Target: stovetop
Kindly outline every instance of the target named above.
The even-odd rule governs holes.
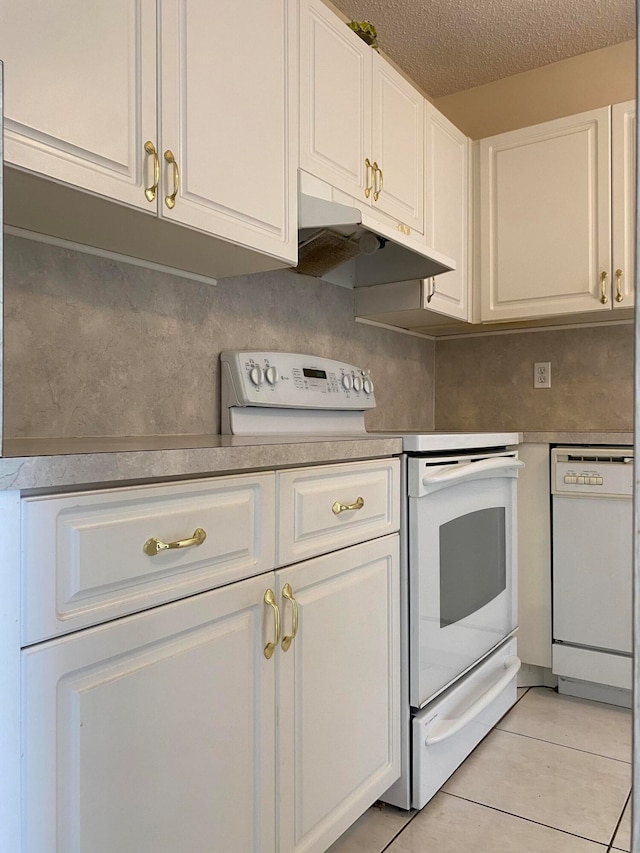
[[[387,436],[393,436],[400,437],[403,442],[403,450],[408,453],[415,453],[500,447],[516,445],[521,442],[521,434],[516,432],[473,432],[457,431],[398,432],[386,431],[384,432],[368,432],[369,435],[378,437]]]

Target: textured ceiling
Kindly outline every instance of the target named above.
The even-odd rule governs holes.
[[[376,26],[380,49],[400,66],[427,94],[436,98],[627,40],[635,37],[635,0],[333,0],[334,4],[351,20],[368,20]]]

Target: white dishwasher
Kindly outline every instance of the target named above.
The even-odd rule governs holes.
[[[631,707],[632,659],[632,526],[633,448],[558,447],[552,450],[553,608],[553,672],[559,677],[559,692]]]

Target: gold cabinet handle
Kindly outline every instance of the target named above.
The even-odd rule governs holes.
[[[378,200],[383,189],[383,171],[375,161],[373,165],[374,175],[374,181],[375,187],[373,195],[374,201]],[[380,183],[378,187],[377,175],[381,176],[380,177]]]
[[[273,609],[275,622],[275,640],[267,643],[264,648],[264,654],[265,658],[270,659],[277,647],[280,637],[280,613],[273,590],[267,588],[263,599],[264,603]]]
[[[358,497],[354,503],[350,504],[344,504],[338,501],[334,502],[332,506],[332,510],[335,515],[338,515],[345,511],[353,511],[358,510],[364,507],[364,500],[362,497]]]
[[[292,633],[283,637],[281,645],[284,652],[288,651],[294,638],[296,637],[298,630],[299,623],[298,604],[293,594],[292,586],[287,582],[282,589],[282,597],[290,602],[292,606]]]
[[[608,274],[606,271],[602,271],[600,275],[600,281],[601,291],[600,302],[603,304],[607,304],[609,300],[606,291],[606,285]]]
[[[151,538],[144,544],[143,549],[148,556],[154,556],[162,551],[185,548],[202,544],[205,540],[207,535],[204,529],[200,528],[196,528],[192,537],[186,539],[168,543],[165,543],[156,538]]]
[[[160,178],[160,163],[158,153],[152,141],[149,140],[144,143],[144,150],[146,154],[154,157],[154,177],[152,185],[149,187],[145,188],[145,195],[148,201],[151,202],[155,201]]]
[[[167,163],[173,166],[173,192],[165,197],[165,204],[170,209],[175,208],[176,198],[179,188],[179,182],[180,178],[178,166],[174,155],[171,150],[166,150],[164,153],[164,158]]]
[[[373,175],[376,174],[372,171],[374,167],[368,157],[365,159],[366,175],[366,184],[364,190],[365,198],[369,198],[371,191],[373,187]]]
[[[620,304],[624,298],[622,291],[622,283],[623,271],[619,268],[615,271],[616,285],[616,292],[615,301]]]

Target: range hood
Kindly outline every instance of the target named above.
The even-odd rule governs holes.
[[[323,181],[300,171],[298,209],[299,235],[299,262],[295,270],[300,273],[315,276],[336,284],[347,286],[360,287],[427,278],[455,269],[454,260],[430,248],[418,238],[404,234],[368,212],[355,206],[349,197],[339,192]]]

